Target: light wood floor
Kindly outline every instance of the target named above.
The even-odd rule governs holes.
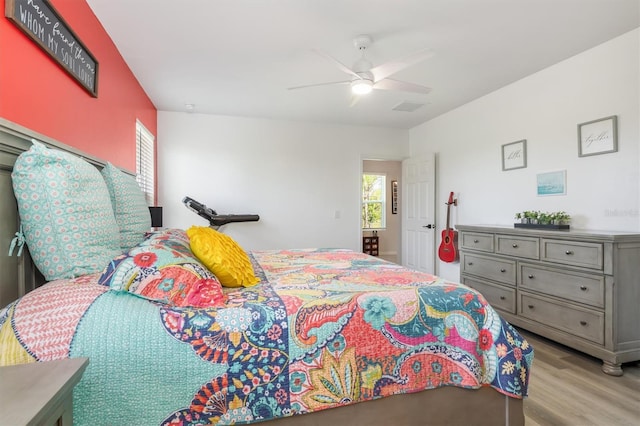
[[[529,395],[524,402],[526,426],[566,425],[577,426],[598,425],[596,426],[640,425],[640,363],[623,364],[623,377],[615,377],[607,375],[601,371],[601,361],[531,333],[520,330],[534,348],[535,354],[530,380]]]

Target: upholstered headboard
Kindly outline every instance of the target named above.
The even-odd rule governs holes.
[[[107,163],[55,140],[4,119],[0,117],[0,309],[43,283],[44,279],[33,265],[26,246],[21,256],[17,257],[15,249],[12,257],[8,255],[11,242],[19,228],[19,217],[16,201],[12,187],[11,173],[16,160],[19,155],[30,148],[32,144],[31,140],[35,139],[50,147],[65,151],[79,156],[100,169]]]

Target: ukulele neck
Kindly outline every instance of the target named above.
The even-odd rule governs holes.
[[[454,200],[453,195],[454,197],[454,192],[450,192],[449,198],[447,203],[447,213],[446,226],[446,230],[449,231],[450,227],[450,211],[451,205],[455,205],[457,200]]]

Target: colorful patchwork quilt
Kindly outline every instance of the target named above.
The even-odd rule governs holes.
[[[0,311],[0,366],[73,357],[90,357],[90,363],[74,393],[74,416],[77,424],[155,424],[162,425],[241,424],[317,411],[376,398],[447,386],[475,389],[486,385],[516,399],[526,396],[533,349],[517,331],[504,321],[479,293],[473,289],[353,251],[332,249],[256,251],[249,254],[260,283],[254,287],[225,289],[226,304],[210,308],[175,307],[98,284],[99,274],[49,282]]]

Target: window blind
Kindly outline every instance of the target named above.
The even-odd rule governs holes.
[[[145,194],[146,200],[148,205],[153,206],[155,198],[154,190],[155,184],[154,142],[155,138],[153,134],[146,129],[139,121],[136,121],[136,130],[136,178],[138,183]]]

